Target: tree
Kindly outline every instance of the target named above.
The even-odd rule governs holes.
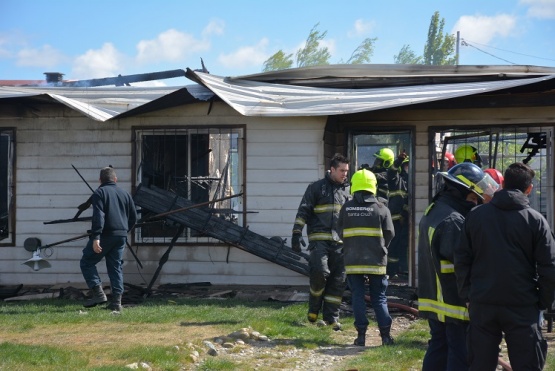
[[[442,65],[455,65],[457,61],[455,53],[456,37],[453,35],[444,34],[443,31],[445,23],[445,18],[441,18],[437,10],[432,16],[428,32],[428,37],[425,46],[423,56],[417,56],[412,50],[409,45],[404,45],[398,54],[394,56],[394,63],[409,64]]]
[[[412,50],[408,44],[403,46],[398,54],[394,56],[394,63],[399,64],[422,64],[423,59],[422,56],[417,56],[413,50]]]
[[[287,55],[281,50],[280,50],[266,60],[263,65],[263,72],[287,69],[292,67],[293,63],[292,54]]]
[[[369,63],[372,56],[374,52],[374,44],[378,38],[366,38],[355,50],[352,54],[347,63],[352,64],[358,64]]]
[[[297,67],[306,67],[311,66],[326,65],[330,64],[331,55],[327,47],[320,46],[320,42],[327,36],[327,31],[321,32],[317,30],[318,22],[311,30],[306,40],[305,46],[295,53],[295,58]],[[352,54],[347,63],[354,64],[369,63],[374,51],[374,44],[377,38],[366,38],[355,50]],[[286,55],[281,49],[263,63],[263,72],[279,70],[290,68],[293,64],[292,54]]]
[[[319,23],[313,27],[308,36],[304,47],[298,50],[296,54],[297,67],[303,67],[319,65],[328,65],[331,55],[327,47],[320,47],[320,41],[324,39],[327,34],[327,30],[321,33],[316,29]]]
[[[443,33],[445,22],[444,18],[440,19],[439,13],[437,10],[432,16],[428,32],[428,38],[425,45],[423,58],[426,65],[456,65],[455,46],[456,40],[455,36],[446,34]]]

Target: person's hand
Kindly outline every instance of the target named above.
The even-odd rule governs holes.
[[[399,154],[397,158],[395,159],[393,164],[395,168],[399,168],[402,165],[403,161],[409,156],[405,153],[407,152],[401,152],[403,153]]]
[[[96,253],[101,253],[102,251],[102,247],[100,245],[100,240],[93,240],[93,251]]]
[[[306,243],[303,238],[301,233],[293,233],[292,238],[292,250],[298,253],[299,253],[302,251],[301,246],[306,247]]]

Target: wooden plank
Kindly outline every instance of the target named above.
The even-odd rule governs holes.
[[[300,262],[301,256],[285,246],[281,246],[279,242],[274,241],[228,221],[215,217],[199,208],[195,208],[179,213],[168,215],[167,218],[181,224],[238,247],[255,255],[302,274],[308,275],[308,267],[306,263]],[[136,204],[154,212],[159,213],[191,205],[191,202],[170,192],[155,188],[150,188],[139,186],[134,196]]]

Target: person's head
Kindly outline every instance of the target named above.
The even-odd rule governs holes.
[[[450,169],[457,163],[453,154],[449,152],[445,152],[444,159],[443,157],[442,171],[446,171]]]
[[[455,152],[454,156],[457,164],[460,164],[465,162],[469,162],[475,164],[480,167],[482,166],[482,159],[476,147],[470,145],[464,144],[466,145],[459,146]]]
[[[483,202],[484,196],[483,198],[484,193],[491,185],[492,179],[483,172],[481,168],[474,164],[467,162],[453,166],[448,172],[439,172],[445,180],[445,185],[448,189],[450,187],[452,188],[457,189],[462,198],[475,204]]]
[[[103,184],[107,182],[116,182],[117,178],[115,170],[111,167],[105,167],[100,170],[100,175],[99,179],[101,184]]]
[[[346,181],[349,169],[349,159],[344,156],[340,154],[336,153],[331,159],[329,164],[330,168],[330,178],[335,182],[341,184]]]
[[[409,164],[410,160],[408,156],[403,160],[403,161],[401,165],[401,171],[408,173]]]
[[[526,194],[530,193],[533,187],[532,181],[535,176],[535,171],[527,165],[519,162],[511,164],[505,171],[504,177],[503,188],[510,189],[514,189],[519,190]]]
[[[503,182],[504,178],[501,172],[498,170],[494,168],[489,168],[484,170],[485,173],[489,174],[496,183],[501,186]]]
[[[485,176],[492,179],[488,179],[488,188],[484,192],[484,203],[487,203],[491,201],[494,193],[501,189],[502,189],[503,177],[502,173],[498,170],[493,168],[489,168],[484,170]]]
[[[360,191],[365,191],[375,195],[377,190],[377,180],[375,174],[369,170],[363,169],[354,173],[351,179],[351,186],[350,190],[351,194]]]
[[[374,153],[375,160],[374,163],[374,167],[381,168],[379,167],[385,168],[389,168],[393,164],[395,156],[393,151],[389,148],[383,148]]]

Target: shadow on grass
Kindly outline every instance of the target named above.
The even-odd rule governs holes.
[[[240,321],[230,320],[221,320],[217,321],[207,321],[197,322],[199,321],[192,322],[182,321],[179,326],[202,326],[223,325],[235,325],[241,323]]]

